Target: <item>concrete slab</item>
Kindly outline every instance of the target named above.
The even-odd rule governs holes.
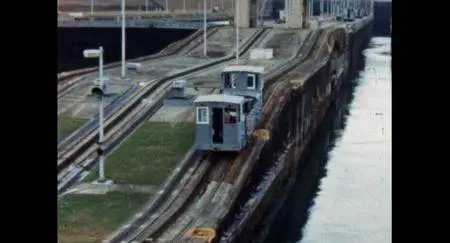
[[[102,184],[97,182],[91,183],[82,183],[78,185],[66,193],[81,194],[102,195],[112,191],[123,192],[138,193],[153,194],[157,192],[158,188],[155,186],[133,185],[112,184],[112,182],[107,182],[106,184]]]

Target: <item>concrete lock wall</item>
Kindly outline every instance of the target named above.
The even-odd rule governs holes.
[[[275,214],[277,206],[279,207],[283,198],[295,180],[295,170],[305,162],[301,158],[306,154],[311,140],[315,133],[317,128],[323,121],[328,109],[331,105],[333,100],[339,99],[339,92],[344,81],[349,80],[350,76],[345,75],[333,85],[329,85],[331,76],[330,59],[326,64],[319,68],[305,83],[300,89],[291,90],[282,106],[278,117],[270,122],[277,125],[272,128],[270,140],[265,145],[258,157],[254,168],[252,168],[251,175],[226,218],[218,229],[218,231],[224,230],[234,220],[245,220],[245,223],[238,233],[232,237],[234,242],[248,242],[256,231],[260,232],[261,228],[257,226],[270,215]],[[250,195],[268,169],[278,165],[282,166],[275,179],[263,196],[257,203],[255,208],[251,208],[252,212],[247,213],[248,217],[236,219],[235,214],[239,211],[240,207],[250,199]],[[347,45],[346,55],[348,64],[348,74],[355,72],[355,68],[362,50],[370,39],[371,23],[357,32],[349,35],[349,45]]]

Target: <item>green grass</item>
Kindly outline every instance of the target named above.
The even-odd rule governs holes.
[[[167,178],[192,145],[194,140],[195,124],[187,123],[173,126],[165,123],[145,123],[110,155],[106,157],[105,170],[108,179],[112,179],[117,184],[151,185],[158,186]],[[153,195],[142,193],[110,192],[104,195],[89,195],[71,194],[63,196],[58,200],[58,242],[81,242],[85,243],[92,242],[100,242],[117,228],[146,202]],[[94,170],[84,181],[96,180],[98,171]]]
[[[116,183],[123,184],[146,185],[160,185],[172,172],[194,142],[195,128],[195,124],[189,123],[183,123],[173,126],[167,123],[157,123],[149,122],[144,124],[112,153],[105,160],[105,169],[106,177],[112,180]],[[97,178],[98,171],[96,170],[86,177],[84,181],[91,181]]]
[[[71,194],[65,195],[58,199],[58,242],[100,242],[106,237],[120,226],[127,218],[149,199],[150,195],[137,193],[130,193],[110,192],[103,195],[93,195]]]
[[[63,116],[59,116],[58,119],[58,143],[68,136],[80,127],[86,122],[84,121],[86,120],[69,117]]]

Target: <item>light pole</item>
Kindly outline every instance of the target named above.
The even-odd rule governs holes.
[[[320,17],[322,18],[323,17],[324,7],[324,0],[320,0],[320,7],[319,5],[320,9]]]
[[[207,4],[206,0],[204,0],[204,6],[203,13],[204,11],[203,18],[203,26],[204,24],[203,30],[204,28],[203,37],[203,54],[206,58],[207,56]]]
[[[105,182],[104,161],[103,150],[104,152],[103,142],[104,138],[103,119],[103,98],[105,91],[103,75],[103,54],[104,52],[103,47],[100,46],[99,49],[90,49],[82,51],[85,58],[99,58],[99,92],[95,92],[99,99],[99,138],[98,143],[99,147],[97,152],[99,159],[99,177],[97,181],[101,183]]]
[[[121,60],[122,58],[121,74],[122,78],[125,78],[126,74],[125,71],[125,49],[126,45],[125,30],[125,0],[121,0],[121,16],[122,20],[121,27]]]
[[[148,0],[145,0],[145,12],[148,13]]]
[[[235,7],[235,22],[236,30],[236,64],[240,63],[239,62],[239,10],[238,1],[240,0],[236,0]]]
[[[90,13],[92,17],[94,10],[94,0],[91,0],[90,3]]]
[[[309,19],[312,15],[311,14],[312,6],[311,8],[312,4],[311,5],[312,1],[313,0],[308,0],[307,4],[308,8],[308,15],[307,15]]]

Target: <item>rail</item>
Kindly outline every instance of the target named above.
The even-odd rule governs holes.
[[[63,140],[58,145],[58,152],[60,152],[67,149],[67,147],[73,146],[82,136],[88,132],[92,132],[97,127],[98,123],[98,114],[97,114],[88,121],[81,127]],[[139,88],[137,85],[134,85],[129,88],[123,93],[117,97],[105,107],[105,120],[109,119],[120,107],[128,102],[132,98],[132,94],[136,93]],[[179,53],[184,50],[189,51],[195,48],[200,44],[199,40],[199,36],[196,38],[190,38],[191,41],[184,46],[179,50]],[[218,29],[213,29],[210,31],[208,31],[207,36],[210,36],[215,33]],[[159,59],[163,60],[166,58],[170,58],[170,56],[165,56],[157,59],[158,61]]]
[[[242,55],[252,46],[254,42],[260,38],[267,30],[269,28],[264,28],[259,30],[250,37],[245,43],[243,47],[243,49],[241,49],[240,55]],[[135,229],[131,230],[127,229],[132,227],[126,227],[126,229],[122,229],[122,231],[118,232],[117,232],[112,236],[108,238],[109,243],[110,242],[116,242],[121,240],[119,239],[122,239],[127,235],[134,233],[132,232],[137,230]],[[229,56],[224,58],[224,61],[230,60],[234,58],[230,54]],[[149,209],[149,211],[153,211],[151,210]],[[130,221],[134,222],[133,220]]]
[[[181,215],[177,221],[182,223],[176,224],[175,228],[170,228],[172,233],[173,233],[170,239],[163,239],[173,242],[178,242],[184,237],[183,233],[194,227],[196,225],[202,225],[198,222],[206,222],[206,217],[211,214],[216,215],[222,215],[224,212],[222,206],[225,202],[226,196],[223,195],[224,190],[229,192],[229,182],[225,181],[227,173],[231,173],[242,166],[246,167],[247,165],[243,163],[245,157],[239,157],[235,160],[236,166],[231,166],[228,168],[216,171],[219,175],[215,181],[206,185],[206,189],[196,201],[196,205],[190,204],[190,210],[181,211],[185,204],[189,204],[186,199],[181,206],[176,208],[176,212],[181,212]],[[159,237],[162,231],[167,229],[168,222],[172,222],[175,212],[173,212],[167,216],[162,221],[160,217],[142,226],[144,229],[127,239],[127,241],[135,240],[139,241],[150,242],[152,237]],[[153,223],[157,220],[161,220],[160,223]],[[243,177],[238,176],[241,181]],[[223,171],[229,169],[229,171]]]
[[[141,100],[146,96],[152,93],[160,87],[169,80],[189,74],[207,68],[214,66],[221,63],[232,59],[233,58],[230,54],[229,56],[214,61],[207,64],[200,65],[196,67],[185,70],[172,76],[166,77],[158,80],[151,85],[146,87],[142,90],[129,102],[125,106],[120,108],[105,124],[105,132],[107,133],[136,107],[139,105]],[[97,131],[95,131],[87,136],[83,142],[77,145],[71,150],[65,154],[61,156],[58,160],[57,169],[58,167],[58,173],[60,172],[69,165],[81,154],[95,143],[95,139],[97,135]],[[244,47],[241,51],[241,55],[247,51],[251,46],[251,44],[263,34],[267,29],[260,29],[245,41]],[[65,183],[62,180],[61,183]]]
[[[198,30],[191,35],[179,41],[173,43],[169,45],[158,53],[147,56],[135,58],[128,61],[135,62],[140,62],[153,59],[165,57],[176,53],[181,50],[193,40],[202,36],[203,30]],[[73,77],[90,73],[97,71],[99,67],[90,67],[92,68],[87,68],[68,72],[64,72],[57,75],[58,77],[58,83]],[[72,81],[64,84],[60,84],[58,88],[58,93],[62,93],[77,82]],[[104,65],[105,70],[117,67],[121,65],[121,62],[115,62]]]
[[[261,179],[257,187],[250,193],[250,197],[244,205],[240,208],[238,212],[235,216],[236,219],[231,226],[227,228],[219,242],[229,242],[234,240],[237,235],[241,232],[243,226],[248,219],[248,216],[252,214],[259,204],[262,198],[273,183],[282,168],[282,162],[287,154],[287,152],[292,145],[294,144],[290,141],[284,151],[280,156],[276,163],[271,167]],[[280,109],[271,109],[270,116],[272,118],[276,118],[281,110],[279,105],[281,101],[277,100],[276,104],[272,102],[272,106],[275,105]],[[326,41],[325,34],[321,35],[322,39],[319,38],[319,43],[316,43],[316,46],[322,46],[324,41]],[[311,50],[308,56],[311,56],[320,51],[318,47]],[[269,123],[269,127],[274,125],[273,121],[266,120],[262,123]],[[319,61],[321,62],[316,62],[319,66],[323,66],[324,61]],[[272,93],[283,91],[287,87],[284,87]],[[294,74],[294,69],[286,76],[290,76]],[[313,123],[314,129],[317,124]],[[283,77],[284,81],[288,78]],[[280,96],[285,97],[285,94]],[[306,141],[308,141],[309,137]]]
[[[129,28],[152,28],[150,27],[159,28],[184,29],[199,29],[203,28],[203,23],[199,22],[191,22],[180,20],[126,20],[126,27]],[[116,20],[92,20],[89,19],[85,20],[75,20],[61,21],[58,23],[58,27],[66,27],[77,28],[75,27],[84,28],[118,28],[121,26],[121,22]],[[224,17],[212,22],[210,21],[206,24],[208,28],[222,26],[227,24],[215,21],[221,20],[227,20],[229,17]]]
[[[240,173],[233,183],[234,187],[232,191],[228,192],[228,198],[222,200],[217,203],[215,209],[207,215],[205,217],[209,216],[210,219],[202,222],[197,222],[198,227],[219,228],[219,225],[226,216],[234,203],[234,201],[243,185],[247,177],[248,173],[250,173],[252,166],[257,160],[255,156],[257,154],[261,151],[265,143],[265,140],[257,140],[248,158],[251,158],[249,162],[247,159],[244,165],[240,170]],[[290,60],[275,71],[274,74],[269,76],[270,82],[268,83],[273,83],[288,72],[292,73],[294,67],[305,60],[314,53],[315,49],[314,47],[322,34],[322,29],[312,34],[312,36],[305,41],[304,47],[300,48],[296,54],[296,56],[300,56],[300,58]],[[284,83],[276,82],[277,86],[283,85]],[[300,52],[306,52],[305,55],[300,55]]]

